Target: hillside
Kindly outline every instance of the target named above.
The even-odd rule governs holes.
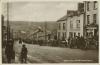
[[[16,21],[12,21],[11,23],[10,21],[11,28],[15,31],[19,31],[20,30],[32,32],[34,31],[39,27],[41,27],[44,31],[45,27],[46,27],[47,30],[52,31],[57,29],[57,23],[55,22],[49,22],[51,21],[44,23],[46,22],[30,22]]]

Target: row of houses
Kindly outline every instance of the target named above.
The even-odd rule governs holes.
[[[99,35],[98,30],[98,26],[99,22],[98,17],[98,2],[96,1],[85,1],[81,3],[78,3],[78,7],[77,10],[67,10],[67,14],[58,20],[57,23],[58,27],[57,32],[57,38],[61,40],[68,39],[70,37],[81,36],[88,37],[95,36]]]

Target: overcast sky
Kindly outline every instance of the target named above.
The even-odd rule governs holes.
[[[67,14],[67,10],[76,10],[77,8],[78,2],[60,2],[62,1],[56,2],[51,2],[53,1],[49,2],[15,2],[9,3],[9,19],[12,21],[56,21],[63,16]]]

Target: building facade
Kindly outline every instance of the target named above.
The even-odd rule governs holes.
[[[78,3],[78,9],[76,10],[69,10],[67,11],[67,15],[63,17],[59,20],[58,21],[58,28],[57,35],[58,39],[62,39],[64,36],[64,32],[65,34],[65,39],[68,39],[69,37],[82,36],[87,38],[90,37],[95,37],[99,35],[99,29],[98,31],[99,26],[98,23],[99,25],[98,10],[98,2],[96,1],[85,1],[82,3]],[[65,26],[63,25],[65,22]],[[62,28],[65,27],[65,29]]]
[[[69,37],[82,36],[83,36],[83,24],[84,20],[83,16],[84,18],[84,13],[80,13],[79,11],[67,11],[67,16],[68,14],[67,19],[67,40]]]
[[[98,2],[96,1],[85,1],[84,4],[85,18],[85,31],[86,29],[85,35],[89,37],[98,35],[98,31],[99,33],[98,28],[99,21],[98,16]]]
[[[57,33],[57,39],[64,40],[66,39],[66,29],[67,25],[66,22],[67,16],[66,15],[64,16],[60,19],[57,21],[58,26]]]
[[[69,37],[82,36],[83,36],[83,29],[84,15],[84,3],[79,3],[78,6],[78,10],[69,10],[67,11],[67,15],[66,15],[57,21],[58,22],[58,26],[57,35],[58,39],[62,39],[60,40],[64,39],[68,39]]]

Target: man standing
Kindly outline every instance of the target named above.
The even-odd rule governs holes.
[[[27,51],[28,53],[26,46],[24,45],[22,45],[21,56],[21,61],[22,63],[26,63],[27,59]]]
[[[23,39],[19,38],[19,44],[22,44],[22,40]]]

